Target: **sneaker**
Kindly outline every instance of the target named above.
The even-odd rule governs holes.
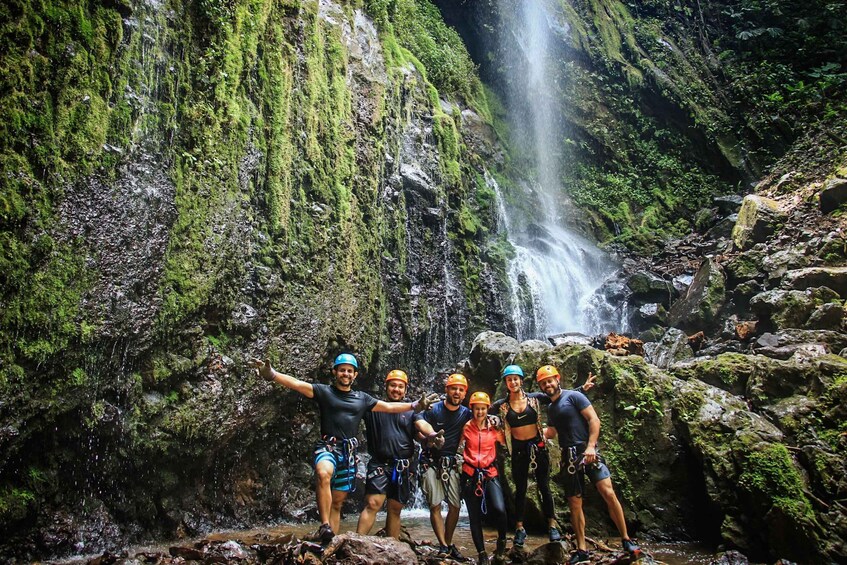
[[[519,547],[523,547],[528,534],[524,528],[520,528],[516,529],[514,537],[514,545]]]
[[[320,542],[325,545],[331,542],[335,535],[331,527],[328,523],[324,523],[319,527],[317,536]]]
[[[634,542],[630,539],[623,539],[622,542],[623,550],[633,555],[640,555],[641,551],[640,547]]]
[[[568,562],[568,565],[577,565],[590,563],[590,556],[588,552],[583,550],[577,550],[571,557]]]
[[[440,545],[438,549],[437,556],[443,558],[449,557],[450,555],[450,547],[449,547],[445,545]]]
[[[485,551],[478,553],[478,562],[477,560],[478,565],[489,565],[490,563],[489,558],[486,552]]]
[[[448,556],[453,559],[457,561],[465,561],[466,559],[460,552],[456,546],[457,545],[451,544],[448,549]]]
[[[549,532],[549,538],[550,542],[557,542],[561,541],[562,537],[557,527],[550,527]]]

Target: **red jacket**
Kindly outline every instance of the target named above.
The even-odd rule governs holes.
[[[503,432],[489,426],[481,430],[473,419],[465,425],[462,437],[465,443],[463,454],[463,472],[472,476],[477,468],[487,469],[487,476],[494,477],[498,475],[497,469],[493,465],[496,459],[496,444],[506,442]]]

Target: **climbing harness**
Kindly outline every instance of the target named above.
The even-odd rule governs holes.
[[[530,462],[529,463],[529,472],[535,472],[538,466],[537,459],[537,454],[539,447],[535,442],[529,445]]]
[[[450,468],[454,460],[454,456],[442,456],[440,459],[439,465],[441,473],[440,474],[441,481],[445,484],[449,482],[450,478]]]
[[[482,515],[487,515],[487,508],[485,492],[485,483],[488,479],[488,471],[491,467],[488,468],[475,468],[473,475],[476,481],[476,485],[474,491],[474,495],[479,498],[481,498],[480,508]]]
[[[340,454],[342,458],[353,472],[347,472],[347,482],[350,492],[355,492],[355,482],[356,472],[358,465],[358,458],[357,453],[359,442],[357,438],[340,439],[333,436],[325,435],[320,437],[324,448],[327,452],[334,453],[340,448]]]
[[[391,481],[400,487],[403,484],[404,476],[408,476],[410,465],[409,459],[395,459],[392,474]]]

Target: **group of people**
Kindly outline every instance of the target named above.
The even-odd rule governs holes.
[[[358,424],[364,418],[369,456],[363,507],[356,532],[367,535],[387,498],[386,534],[399,538],[401,511],[413,496],[412,481],[416,474],[430,510],[430,520],[442,557],[465,560],[453,542],[462,500],[466,503],[472,536],[480,565],[489,563],[482,532],[484,516],[499,531],[494,557],[501,561],[506,553],[507,520],[505,500],[496,463],[498,445],[510,451],[515,492],[515,521],[514,547],[523,547],[527,534],[523,524],[529,474],[534,473],[551,542],[562,540],[549,483],[550,461],[546,442],[558,436],[566,469],[564,486],[577,545],[569,564],[589,563],[582,500],[585,475],[596,485],[622,538],[623,549],[636,555],[641,550],[628,536],[623,511],[613,489],[609,471],[596,447],[601,423],[589,399],[579,390],[562,390],[559,371],[549,364],[540,368],[535,375],[541,392],[527,393],[523,389],[525,375],[520,365],[507,365],[501,373],[509,394],[493,403],[486,392],[474,392],[464,407],[469,382],[463,374],[453,373],[446,380],[444,401],[436,393],[424,394],[414,402],[405,401],[409,378],[401,369],[389,372],[385,380],[387,402],[351,388],[358,374],[358,363],[354,355],[342,352],[333,362],[333,385],[312,384],[274,370],[268,361],[254,359],[249,363],[265,378],[315,400],[320,410],[321,436],[314,448],[317,506],[321,524],[316,535],[326,544],[338,533],[342,504],[355,485]],[[415,458],[415,439],[423,446],[420,458]],[[593,385],[593,374],[581,388],[585,392]],[[542,425],[542,407],[547,407],[547,426]],[[442,503],[447,501],[447,516],[442,516]]]

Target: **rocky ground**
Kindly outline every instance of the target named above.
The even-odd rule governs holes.
[[[394,565],[416,563],[428,565],[454,565],[462,562],[438,557],[435,549],[428,545],[415,542],[405,533],[400,540],[375,536],[364,536],[352,533],[337,536],[326,548],[310,541],[299,539],[290,534],[279,537],[260,534],[239,539],[207,539],[190,544],[171,546],[167,553],[150,551],[134,553],[124,552],[120,554],[107,553],[86,561],[87,565],[132,565],[148,563],[163,564],[194,563],[294,564]],[[560,543],[547,543],[530,552],[512,548],[503,563],[517,563],[536,564],[561,563],[567,560],[572,544],[568,541]],[[593,562],[609,565],[643,564],[659,563],[646,554],[636,558],[607,547],[600,542],[593,553]]]

